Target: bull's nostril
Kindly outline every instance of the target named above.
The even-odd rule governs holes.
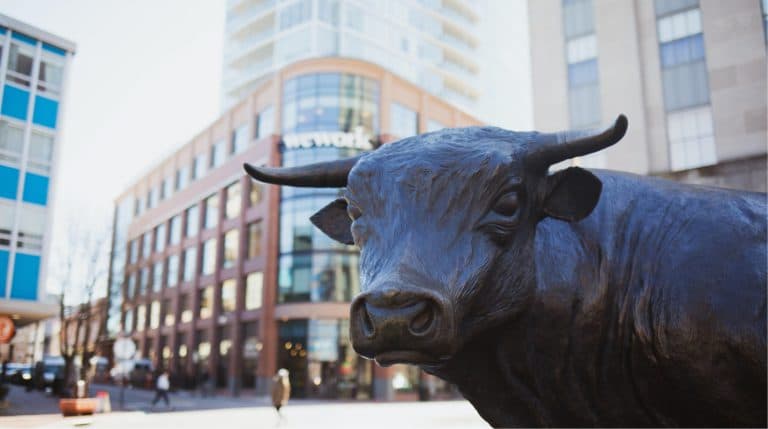
[[[360,317],[360,323],[362,327],[362,330],[365,336],[369,338],[373,336],[375,332],[373,323],[365,305],[363,305],[360,312],[361,316]]]
[[[435,314],[434,309],[432,305],[425,305],[424,307],[412,320],[409,327],[410,332],[415,335],[423,335],[430,329],[434,322]]]

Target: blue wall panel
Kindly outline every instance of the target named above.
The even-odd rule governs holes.
[[[54,128],[56,127],[56,122],[58,110],[58,102],[41,96],[36,96],[33,117],[33,122],[38,125]]]
[[[55,46],[45,43],[43,43],[43,50],[44,50],[63,56],[67,55],[65,50]]]
[[[40,256],[36,255],[31,255],[17,252],[15,257],[14,268],[11,292],[11,298],[18,299],[33,300],[37,300],[37,293],[40,263]]]
[[[9,256],[9,252],[6,250],[0,250],[0,299],[5,298],[6,288],[7,272],[8,268]]]
[[[4,115],[22,120],[26,120],[27,112],[29,101],[29,92],[10,85],[5,85],[3,95],[2,105],[0,109],[0,113]]]
[[[11,167],[0,165],[0,198],[16,199],[19,176],[19,170]]]
[[[12,38],[16,40],[24,42],[34,46],[37,42],[37,40],[31,37],[21,33],[14,31],[12,34]]]
[[[49,181],[48,177],[32,173],[26,173],[23,194],[23,201],[36,204],[46,205],[47,201]]]

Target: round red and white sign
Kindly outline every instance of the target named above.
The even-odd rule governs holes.
[[[0,316],[0,344],[6,344],[10,342],[13,338],[15,333],[15,326],[13,321],[10,317],[4,316]]]

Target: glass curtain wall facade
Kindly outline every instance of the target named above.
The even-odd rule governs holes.
[[[45,262],[49,239],[47,232],[51,221],[51,204],[58,147],[57,133],[60,125],[60,106],[64,92],[66,68],[74,51],[74,44],[62,40],[53,43],[56,37],[0,14],[0,307],[7,301],[19,300],[36,302],[44,298],[43,284],[45,275]]]
[[[666,114],[671,166],[672,170],[683,170],[717,163],[704,41],[698,0],[681,0],[672,2],[656,0],[655,7],[663,89],[663,97]]]
[[[601,120],[601,107],[597,40],[595,32],[594,13],[592,0],[563,0],[563,25],[565,41],[565,55],[567,67],[569,116],[571,129],[585,129],[599,127]],[[605,155],[603,151],[580,158],[573,162],[586,167],[602,168],[605,164]]]
[[[278,293],[278,303],[317,302],[349,302],[359,291],[358,252],[355,247],[342,244],[329,238],[309,222],[310,216],[341,195],[340,190],[284,187],[281,191]],[[379,120],[379,82],[361,76],[339,73],[304,74],[286,81],[283,87],[283,135],[287,137],[310,132],[350,132],[355,130],[369,136],[377,135]],[[290,369],[292,385],[298,395],[329,396],[331,387],[337,388],[338,377],[351,377],[357,374],[356,355],[339,351],[339,321],[306,320],[286,322],[279,327],[282,345],[279,361]],[[283,144],[282,165],[288,167],[355,156],[363,149],[314,145],[289,148]],[[352,396],[351,386],[349,391],[332,393]],[[358,385],[350,379],[345,385]],[[294,348],[303,346],[308,352]]]

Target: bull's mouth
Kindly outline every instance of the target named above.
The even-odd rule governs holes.
[[[374,354],[373,358],[380,366],[387,367],[396,364],[407,364],[429,366],[433,366],[440,365],[451,358],[448,356],[437,357],[433,355],[418,351],[412,350],[393,350]]]

